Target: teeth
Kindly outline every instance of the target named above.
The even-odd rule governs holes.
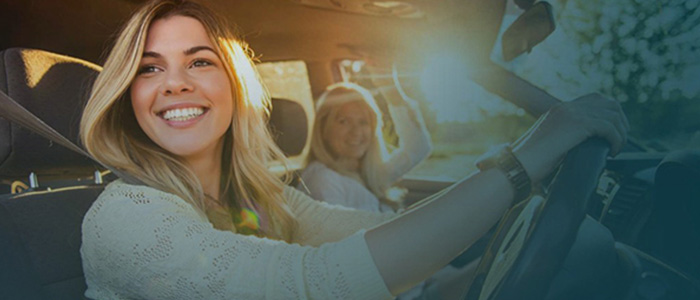
[[[163,113],[163,118],[170,121],[185,121],[196,117],[204,113],[204,109],[200,107],[195,108],[172,109],[167,111]]]

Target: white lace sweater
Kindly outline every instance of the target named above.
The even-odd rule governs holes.
[[[292,244],[214,229],[207,219],[200,216],[193,207],[177,196],[144,186],[129,185],[118,180],[110,184],[91,207],[83,220],[81,253],[87,286],[86,297],[93,299],[392,299],[371,257],[364,238],[365,229],[392,218],[392,214],[381,214],[351,210],[318,202],[291,188],[284,190],[287,201],[299,224]]]

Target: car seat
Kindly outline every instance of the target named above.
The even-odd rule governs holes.
[[[78,125],[90,83],[101,69],[93,64],[76,59],[39,50],[12,48],[2,52],[0,58],[0,89],[20,104],[74,143],[78,142]],[[64,178],[91,175],[95,169],[96,164],[89,159],[51,142],[27,130],[4,119],[0,119],[0,175],[3,180],[13,180],[29,176],[28,171],[32,171],[44,178]]]
[[[81,299],[86,286],[84,281],[79,250],[81,240],[80,225],[84,214],[102,189],[102,185],[95,185],[88,182],[79,186],[49,190],[38,189],[19,194],[7,194],[0,196],[0,277],[0,299]],[[96,65],[68,57],[37,50],[13,48],[0,52],[0,89],[56,130],[74,142],[78,141],[78,124],[89,82],[95,77],[99,70]],[[79,178],[92,175],[97,165],[91,160],[45,139],[4,119],[0,119],[0,180],[5,183],[24,178],[32,171],[41,179]]]
[[[653,195],[654,208],[648,222],[645,227],[639,247],[643,250],[690,275],[696,278],[700,278],[700,263],[697,259],[697,255],[700,251],[700,151],[693,149],[688,149],[670,152],[656,168]]]

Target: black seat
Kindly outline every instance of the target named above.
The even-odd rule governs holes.
[[[14,195],[0,195],[0,274],[0,299],[81,299],[86,288],[83,276],[80,253],[81,234],[80,229],[84,214],[102,190],[102,185],[84,185],[52,190],[40,190]],[[68,57],[37,50],[12,48],[0,53],[0,89],[38,117],[74,142],[78,141],[78,125],[88,85],[99,71],[99,66]],[[32,171],[41,179],[50,180],[91,176],[96,169],[96,165],[93,161],[45,139],[4,119],[0,119],[0,180],[5,183],[26,178]]]
[[[86,288],[79,250],[81,243],[81,225],[84,214],[103,189],[100,185],[56,189],[50,192],[32,192],[0,198],[0,266],[0,299],[81,299]]]
[[[690,275],[696,278],[700,278],[700,263],[696,258],[700,250],[700,150],[692,149],[670,152],[658,166],[656,170],[653,194],[654,208],[644,229],[644,234],[639,246],[643,250]]]
[[[89,85],[101,69],[96,65],[73,58],[38,50],[14,48],[0,52],[0,89],[38,117],[74,143],[78,142],[78,125],[89,87]],[[92,174],[96,166],[91,160],[45,139],[19,126],[0,118],[0,179],[6,180],[25,179],[31,170],[42,178],[74,178]]]

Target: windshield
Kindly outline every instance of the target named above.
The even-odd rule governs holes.
[[[698,37],[700,21],[699,0],[551,0],[557,28],[546,40],[532,49],[530,53],[523,54],[508,63],[503,60],[500,42],[495,45],[491,59],[558,98],[567,101],[590,92],[598,92],[609,96],[621,102],[631,124],[630,136],[638,143],[649,150],[662,152],[700,146],[700,84],[694,81],[700,81],[700,41]],[[523,11],[509,1],[501,32],[505,30]]]
[[[521,108],[489,92],[471,80],[465,72],[467,68],[461,55],[436,55],[425,63],[426,67],[418,75],[402,80],[402,86],[413,100],[417,101],[420,112],[430,134],[433,148],[430,156],[410,171],[406,177],[442,181],[455,181],[476,170],[475,161],[484,153],[492,148],[515,140],[521,135],[536,121]],[[363,66],[366,62],[345,60],[338,63],[344,80],[356,83],[371,89],[376,88],[369,79],[371,75]],[[383,112],[384,137],[390,152],[399,146],[399,139],[393,128],[393,122],[388,112],[386,101],[379,93],[374,96]]]

